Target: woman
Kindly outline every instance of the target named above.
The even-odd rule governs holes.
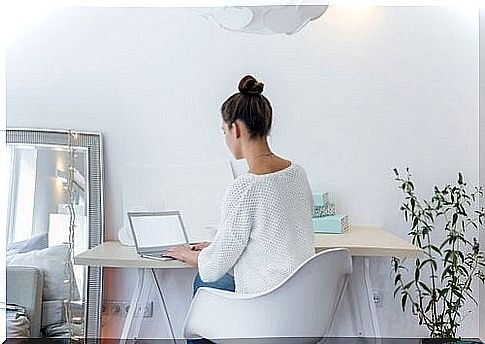
[[[222,203],[221,220],[216,234],[211,244],[203,243],[192,249],[182,246],[173,247],[165,254],[197,267],[199,271],[194,282],[194,294],[199,287],[203,286],[234,291],[241,294],[257,293],[271,289],[294,271],[301,263],[314,254],[314,237],[311,220],[313,200],[306,174],[300,166],[276,155],[270,150],[267,141],[272,122],[272,108],[267,98],[262,95],[264,85],[248,74],[239,82],[239,92],[228,98],[222,105],[222,128],[227,146],[236,159],[246,159],[250,170],[236,178],[226,191]]]

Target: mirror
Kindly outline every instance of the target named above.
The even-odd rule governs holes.
[[[95,133],[83,133],[71,131],[16,129],[7,129],[7,160],[8,200],[6,233],[7,251],[7,304],[11,298],[15,304],[29,308],[31,337],[73,337],[99,338],[102,276],[101,268],[72,265],[72,257],[101,243],[103,235],[102,214],[101,134]],[[10,275],[8,270],[14,271],[24,266],[33,267],[41,271],[43,278],[40,300],[28,300],[18,291],[22,280],[19,273]],[[33,285],[29,289],[35,290],[37,286]]]

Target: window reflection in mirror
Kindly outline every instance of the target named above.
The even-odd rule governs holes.
[[[7,218],[7,253],[12,244],[31,239],[35,236],[42,236],[44,242],[40,246],[36,245],[35,249],[45,248],[66,243],[69,239],[69,226],[70,218],[68,206],[69,198],[67,187],[70,162],[68,149],[54,146],[16,145],[7,145],[7,159],[9,163],[7,174],[9,188]],[[74,242],[74,256],[88,249],[87,188],[87,155],[86,148],[75,148],[74,159],[74,174],[73,185],[75,221]],[[83,266],[74,266],[74,272],[77,286],[80,291],[84,290],[84,279],[85,271]],[[80,305],[84,302],[85,295],[81,292]]]

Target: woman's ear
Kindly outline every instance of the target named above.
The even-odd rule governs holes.
[[[241,127],[242,123],[238,120],[237,120],[232,124],[234,127],[235,133],[237,138],[241,137],[242,132],[242,128]]]

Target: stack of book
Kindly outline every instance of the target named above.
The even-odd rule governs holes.
[[[337,214],[335,204],[330,202],[329,201],[328,192],[313,192],[313,199],[314,203],[313,212],[313,216],[312,220],[313,224],[314,232],[319,233],[342,233],[346,231],[350,228],[350,220],[348,215],[343,215]]]

